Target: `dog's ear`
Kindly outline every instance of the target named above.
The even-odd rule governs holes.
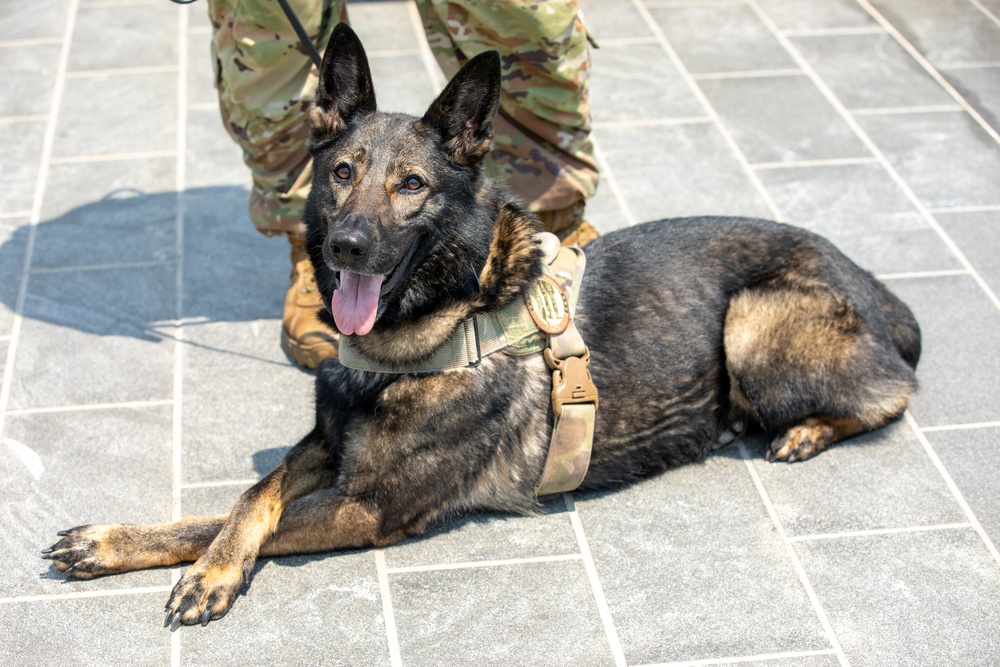
[[[464,65],[429,108],[421,121],[436,130],[440,136],[445,150],[456,163],[471,166],[476,164],[484,157],[491,147],[493,132],[492,124],[499,107],[500,95],[500,59],[497,51],[488,51],[476,56]]]
[[[312,142],[316,142],[336,138],[357,114],[375,112],[376,102],[370,69],[364,49],[355,32],[344,22],[335,27],[323,58],[318,88],[310,118],[312,125]]]

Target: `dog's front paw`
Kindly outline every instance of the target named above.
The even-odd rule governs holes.
[[[175,630],[179,625],[192,625],[200,623],[204,626],[210,621],[221,618],[229,611],[243,583],[248,578],[254,562],[250,561],[241,566],[225,565],[214,565],[207,557],[201,559],[191,566],[174,588],[167,603],[165,625]]]
[[[777,437],[771,442],[766,454],[767,460],[771,462],[778,461],[786,461],[790,463],[809,459],[827,448],[834,441],[834,432],[832,428],[826,425],[809,420],[808,422],[791,428],[782,435]]]
[[[128,527],[121,525],[82,525],[56,534],[62,538],[47,549],[42,551],[42,558],[53,561],[53,566],[67,578],[89,579],[99,576],[119,573],[134,569],[128,566],[127,554],[129,541],[128,536]]]

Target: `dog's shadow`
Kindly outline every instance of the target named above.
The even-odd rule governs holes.
[[[175,334],[178,272],[181,277],[181,321],[185,324],[249,321],[281,317],[289,267],[287,243],[265,237],[254,229],[247,214],[247,189],[230,186],[150,193],[129,189],[116,190],[101,199],[76,207],[33,226],[24,224],[0,233],[0,302],[11,312],[15,311],[22,287],[26,251],[31,253],[27,286],[21,314],[26,318],[101,336],[125,336],[152,342],[173,341]]]

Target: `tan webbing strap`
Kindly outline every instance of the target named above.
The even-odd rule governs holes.
[[[549,271],[566,293],[571,317],[564,330],[549,335],[544,355],[547,365],[552,371],[552,405],[554,421],[550,445],[541,477],[536,488],[536,496],[542,496],[575,490],[582,482],[588,470],[592,448],[598,398],[598,392],[589,372],[589,352],[574,322],[576,304],[585,267],[585,255],[577,248],[565,248],[549,265]]]

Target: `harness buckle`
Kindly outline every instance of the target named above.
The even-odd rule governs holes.
[[[597,386],[593,383],[589,368],[590,358],[589,349],[585,347],[583,355],[577,356],[570,356],[564,359],[559,359],[554,356],[550,348],[546,347],[543,352],[546,363],[552,371],[552,388],[551,395],[553,414],[558,418],[562,413],[562,406],[566,404],[593,403],[596,411],[599,403]]]

